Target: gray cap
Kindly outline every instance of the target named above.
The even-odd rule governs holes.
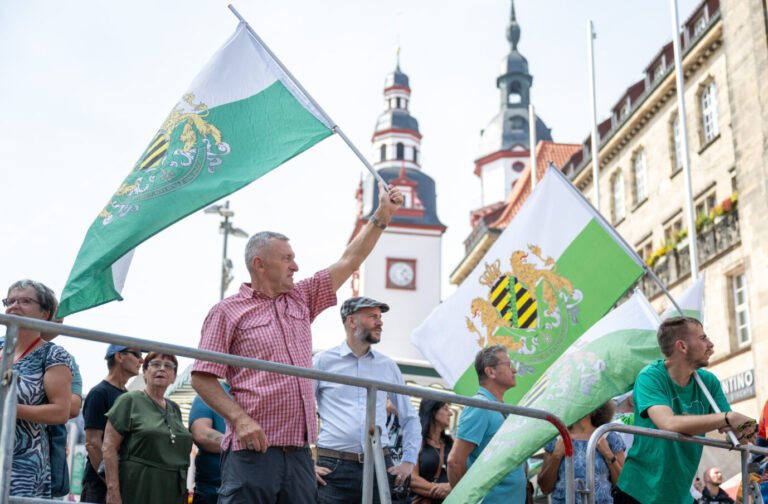
[[[389,311],[389,306],[386,304],[367,297],[358,296],[347,299],[342,305],[340,310],[342,321],[346,321],[346,317],[363,308],[370,307],[379,307],[382,313]]]

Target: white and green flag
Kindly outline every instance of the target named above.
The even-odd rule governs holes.
[[[656,332],[660,319],[641,292],[637,291],[631,298],[595,324],[562,354],[523,398],[519,405],[547,411],[557,416],[567,425],[573,424],[613,397],[631,389],[638,373],[649,363],[662,357],[657,343]],[[536,452],[557,434],[556,428],[546,421],[519,416],[510,415],[502,426],[448,497],[445,504],[460,504],[479,501],[511,471]]]
[[[249,32],[246,24],[241,22],[232,36],[212,58],[172,110],[135,165],[88,230],[63,292],[58,315],[63,316],[118,299],[134,247],[168,226],[197,210],[241,188],[332,134],[331,126]]]
[[[675,300],[683,312],[682,315],[692,317],[704,323],[704,293],[705,275],[703,274],[698,278]],[[661,316],[662,320],[664,319],[681,315],[675,306],[671,305],[664,312]]]
[[[437,307],[412,334],[413,343],[457,393],[468,396],[477,393],[478,382],[473,364],[476,353],[485,346],[500,344],[507,348],[518,369],[518,385],[505,394],[504,402],[517,403],[545,371],[575,340],[600,319],[635,282],[643,272],[641,262],[634,252],[625,247],[614,231],[560,171],[551,167],[509,225],[454,294]]]

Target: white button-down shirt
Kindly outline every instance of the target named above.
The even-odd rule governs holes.
[[[321,424],[317,447],[353,453],[363,453],[365,438],[366,392],[364,388],[323,381],[315,381],[315,393]],[[349,347],[345,341],[339,345],[320,353],[313,358],[313,365],[315,369],[352,376],[374,379],[391,383],[404,384],[402,375],[396,363],[390,358],[372,349],[359,358]],[[420,420],[408,396],[390,394],[390,398],[398,412],[398,418],[403,431],[403,452],[402,461],[416,463],[422,440]],[[381,443],[385,448],[388,444],[388,430],[386,424],[386,408],[387,392],[378,390],[376,404],[376,423],[382,430]]]

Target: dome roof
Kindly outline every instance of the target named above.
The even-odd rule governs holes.
[[[501,64],[500,75],[504,75],[512,73],[528,74],[529,71],[527,59],[514,49],[502,60]]]
[[[503,109],[493,118],[483,131],[476,160],[496,152],[509,149],[518,144],[528,148],[530,143],[527,110],[515,109]],[[537,115],[536,122],[536,141],[552,141],[551,131]]]
[[[412,130],[419,133],[419,129],[418,122],[415,118],[411,116],[407,110],[399,109],[391,109],[383,112],[377,120],[375,132],[383,131],[395,128]]]
[[[395,86],[397,86],[409,88],[409,80],[408,76],[401,71],[399,65],[398,65],[394,71],[387,75],[385,82],[385,89]]]

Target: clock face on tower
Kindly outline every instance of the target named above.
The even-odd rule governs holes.
[[[386,283],[387,288],[410,289],[415,289],[416,261],[411,259],[403,259],[387,258],[387,279]]]

